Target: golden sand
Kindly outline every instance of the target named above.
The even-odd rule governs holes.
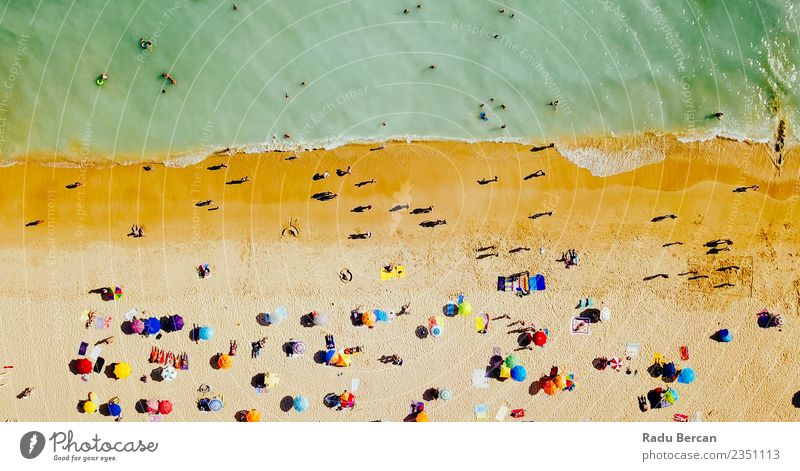
[[[551,150],[534,153],[514,144],[392,143],[377,151],[361,145],[300,153],[291,161],[289,152],[216,157],[186,168],[123,166],[60,168],[33,163],[2,168],[0,254],[5,269],[0,275],[0,363],[15,366],[0,378],[0,420],[112,420],[77,412],[78,403],[94,390],[102,402],[118,395],[127,421],[148,419],[133,409],[139,399],[170,399],[176,407],[167,420],[232,420],[238,410],[258,408],[266,421],[403,420],[409,405],[432,386],[452,389],[452,401],[431,401],[427,407],[433,421],[472,421],[474,404],[489,404],[491,419],[501,405],[526,409],[528,419],[554,421],[671,420],[673,413],[702,414],[705,420],[783,421],[800,419],[791,397],[800,389],[800,351],[796,336],[800,298],[796,218],[800,165],[791,151],[778,171],[766,146],[720,140],[683,145],[667,137],[650,139],[664,150],[667,159],[621,174],[598,178]],[[471,318],[445,318],[443,337],[418,339],[414,330],[462,291],[478,313],[505,314],[550,329],[547,347],[518,353],[529,374],[524,383],[490,381],[490,389],[472,388],[472,370],[487,367],[494,346],[509,354],[517,345],[517,336],[507,334],[507,320],[493,322],[485,336],[476,332]],[[693,385],[676,385],[682,399],[669,409],[640,413],[635,397],[665,383],[646,374],[655,351],[698,373]],[[134,375],[119,381],[95,373],[87,384],[68,370],[82,340],[92,343],[113,334],[116,342],[102,348],[106,364],[129,361]],[[121,333],[122,316],[132,307],[156,316],[182,314],[188,329],[155,339]],[[147,361],[152,346],[190,354],[190,368],[173,382],[138,381],[157,367]],[[525,270],[546,275],[548,289],[523,298],[496,291],[496,277]],[[580,297],[612,309],[611,321],[593,325],[591,336],[571,336],[569,324]],[[364,346],[350,368],[336,370],[314,362],[328,332],[334,335],[339,346]],[[411,314],[371,329],[352,326],[348,314],[352,308],[395,310],[411,301]],[[577,389],[549,397],[532,385],[554,365],[576,375]],[[692,269],[709,274],[727,263],[743,267],[734,287],[714,288],[710,282],[677,275]],[[625,363],[635,374],[593,369],[591,360],[600,356],[622,356],[629,341],[641,344],[641,355]],[[353,377],[361,380],[356,409],[340,413],[322,406],[323,394],[349,389]],[[217,414],[199,412],[195,405],[201,383],[224,395],[227,407]],[[114,317],[110,330],[85,329],[80,317],[87,308]],[[227,351],[230,339],[239,341],[239,353],[230,371],[212,368],[212,356]],[[251,383],[254,374],[275,371],[283,380],[276,389],[257,395]],[[783,329],[759,329],[755,314],[763,308],[787,316]],[[278,326],[260,326],[256,317],[281,305],[288,307],[289,319]],[[215,327],[215,339],[196,345],[189,340],[188,328],[194,323]],[[404,263],[407,277],[381,283],[378,270],[389,262]],[[304,339],[310,350],[301,357],[287,358],[280,349],[289,338]],[[286,396],[305,395],[312,405],[305,414],[281,410]],[[325,328],[301,326],[300,316],[313,310],[327,313],[332,319]],[[108,303],[88,291],[103,286],[124,286],[124,298]],[[721,237],[734,240],[731,252],[706,256],[704,242]],[[580,252],[581,265],[567,270],[557,259],[570,247]],[[388,210],[399,204],[434,208],[428,216]],[[735,340],[727,345],[708,339],[722,327],[732,330]],[[260,359],[250,359],[250,341],[269,337]],[[476,247],[496,245],[499,256],[476,260]],[[380,356],[397,353],[405,360],[401,367],[378,362]],[[146,238],[126,237],[133,223],[145,225]],[[209,262],[214,272],[210,279],[200,279],[194,269]],[[281,237],[281,230],[294,220],[300,237]],[[432,229],[418,226],[425,219],[446,219],[447,224]],[[322,203],[309,196],[325,190],[340,195]],[[348,240],[349,233],[372,231],[370,240]],[[733,193],[732,188],[760,184],[759,192]],[[679,218],[651,224],[651,217],[672,213]],[[350,269],[354,281],[342,284],[337,272]],[[689,346],[690,361],[679,361],[679,346]],[[26,387],[35,387],[31,399],[15,398]],[[239,186],[224,183],[247,175],[252,180]],[[475,180],[496,176],[500,182],[479,186]],[[541,168],[547,175],[525,181],[523,177]],[[352,174],[339,178],[334,171],[352,165]],[[370,204],[373,210],[353,214],[352,207]],[[527,215],[548,211],[554,214],[531,221]],[[219,210],[194,205],[209,198]],[[328,179],[312,181],[312,174],[329,171]],[[375,178],[377,183],[357,188],[354,183]],[[221,163],[229,166],[213,172],[206,167]],[[662,272],[669,279],[642,280]],[[46,221],[36,227],[24,227],[32,220]],[[64,188],[73,181],[83,182],[77,189]],[[509,254],[518,245],[532,250]]]

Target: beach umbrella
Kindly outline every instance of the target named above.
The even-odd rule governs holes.
[[[132,369],[129,363],[124,362],[120,362],[115,364],[114,368],[113,373],[116,379],[122,379],[126,378],[131,375]]]
[[[695,372],[690,368],[683,368],[677,378],[677,382],[684,384],[691,384],[695,379]]]
[[[547,395],[552,396],[556,393],[558,388],[556,386],[553,380],[546,380],[542,386],[542,389]]]
[[[173,408],[173,404],[168,400],[163,400],[158,403],[158,412],[161,414],[166,415],[172,412]]]
[[[388,314],[384,311],[379,309],[375,309],[374,312],[377,321],[383,322],[387,322],[388,320]]]
[[[267,372],[264,374],[263,383],[266,387],[270,388],[274,388],[279,384],[280,380],[279,376],[273,373]]]
[[[507,379],[511,377],[511,368],[502,363],[500,367],[499,378],[503,379]]]
[[[525,368],[521,365],[517,365],[510,369],[512,370],[510,372],[511,379],[517,382],[523,382],[527,377],[527,373]]]
[[[432,326],[430,330],[431,335],[435,338],[440,338],[443,333],[443,329],[440,325],[436,324],[436,325]]]
[[[392,322],[396,317],[396,315],[394,311],[389,311],[387,314],[386,318],[386,322]]]
[[[145,322],[145,326],[144,333],[147,335],[152,335],[156,334],[160,331],[161,327],[160,320],[156,317],[149,317]]]
[[[566,386],[566,377],[562,374],[558,374],[553,380],[555,387],[560,390],[564,389]]]
[[[340,406],[344,408],[349,407],[355,407],[355,397],[351,392],[345,391],[339,396],[340,402]]]
[[[509,367],[509,368],[513,368],[519,364],[519,361],[516,355],[512,353],[508,355],[505,359],[505,365]]]
[[[668,403],[673,404],[677,402],[679,398],[679,394],[678,393],[675,389],[669,388],[664,397],[664,398]]]
[[[159,407],[159,401],[155,399],[151,399],[146,402],[146,411],[149,413],[153,414],[158,413]]]
[[[90,400],[88,400],[83,403],[83,409],[84,413],[92,414],[96,412],[98,408],[96,403]]]
[[[677,369],[675,364],[672,362],[668,362],[663,368],[663,376],[667,378],[674,378],[677,373]]]
[[[326,364],[331,365],[333,364],[332,360],[336,353],[336,350],[332,349],[328,349],[326,352],[325,356],[325,360]]]
[[[778,316],[774,316],[771,320],[771,325],[777,327],[782,327],[785,322],[785,317],[781,315],[776,315]]]
[[[330,408],[334,407],[338,407],[340,405],[340,401],[339,396],[334,393],[329,393],[324,396],[323,401],[326,406]]]
[[[246,422],[259,422],[261,419],[261,415],[259,411],[255,409],[252,409],[246,413],[245,418]]]
[[[208,406],[211,411],[216,412],[220,411],[222,409],[224,405],[223,401],[219,398],[215,398],[213,399],[212,399],[208,402]]]
[[[136,318],[134,318],[131,322],[131,328],[133,333],[140,334],[144,331],[145,328],[145,324],[143,320]]]
[[[108,403],[107,407],[109,412],[111,416],[117,417],[121,415],[122,411],[122,409],[120,405],[116,403]]]
[[[429,417],[427,413],[428,412],[422,411],[418,413],[417,413],[415,417],[415,422],[429,422]]]
[[[267,314],[268,323],[277,325],[284,321],[288,316],[287,310],[284,306],[280,306],[274,310],[274,312]]]
[[[293,400],[293,406],[296,411],[301,413],[307,410],[309,405],[309,402],[307,398],[303,396],[296,396]]]
[[[176,379],[178,372],[176,368],[172,365],[168,365],[161,369],[161,376],[163,380],[168,381],[172,381]]]
[[[350,355],[342,352],[337,352],[332,359],[333,365],[339,367],[350,367]]]
[[[609,308],[608,307],[604,307],[600,312],[600,320],[605,322],[610,320],[611,316],[611,312]]]
[[[93,366],[92,362],[86,358],[82,358],[75,361],[75,369],[78,374],[88,374],[92,372]]]
[[[183,329],[185,322],[184,324],[184,319],[179,315],[174,315],[170,317],[170,322],[172,330],[173,331],[179,331]]]
[[[452,394],[451,390],[447,389],[442,389],[441,391],[440,389],[439,397],[444,400],[446,401],[451,399],[452,398]]]
[[[226,354],[221,354],[223,355],[219,355],[217,360],[217,364],[220,369],[228,369],[232,366],[233,362],[231,356]]]
[[[327,324],[328,322],[328,317],[326,314],[320,313],[316,312],[312,312],[312,318],[314,325],[319,326],[323,326]]]
[[[448,317],[452,317],[455,316],[458,312],[458,305],[454,303],[449,303],[445,305],[444,310],[444,315]]]
[[[609,366],[616,371],[620,370],[622,367],[622,359],[619,357],[611,357],[613,358],[609,359],[608,366]]]
[[[473,311],[471,304],[468,302],[461,302],[458,306],[458,313],[463,316],[467,316],[471,314]]]
[[[214,334],[213,330],[214,329],[209,326],[203,326],[198,329],[197,336],[199,340],[210,340],[213,338],[213,334]]]
[[[123,292],[121,288],[122,287],[115,287],[114,292],[114,298],[116,299],[120,299],[122,296]]]
[[[302,341],[293,341],[292,344],[292,350],[293,354],[297,354],[298,355],[303,354],[306,350],[306,346],[304,342]]]
[[[362,313],[361,320],[363,325],[367,326],[368,327],[374,327],[376,321],[376,317],[374,313],[369,311]]]
[[[538,331],[534,333],[533,338],[533,342],[536,346],[541,347],[545,345],[547,341],[547,336],[544,331]]]
[[[733,337],[731,333],[728,329],[723,329],[719,331],[718,331],[717,335],[719,340],[726,343],[732,341]]]

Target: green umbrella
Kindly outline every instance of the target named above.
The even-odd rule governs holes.
[[[505,363],[507,367],[512,368],[518,365],[519,361],[516,355],[512,353],[507,356],[505,360]]]

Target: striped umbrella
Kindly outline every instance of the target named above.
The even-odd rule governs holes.
[[[608,361],[608,366],[609,366],[616,371],[620,370],[622,367],[622,358],[618,357],[613,357]]]

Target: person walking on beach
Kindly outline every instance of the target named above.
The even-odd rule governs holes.
[[[524,177],[524,180],[529,180],[533,178],[537,178],[545,175],[545,173],[544,171],[540,169],[535,172]]]
[[[415,214],[413,215],[421,214],[430,213],[434,207],[430,206],[429,207],[423,208],[416,208],[410,211],[410,214]]]
[[[359,187],[359,188],[370,184],[374,184],[376,181],[375,179],[371,179],[371,180],[362,181],[355,184],[354,186]]]
[[[477,181],[478,184],[481,185],[485,185],[491,183],[500,181],[498,176],[494,176],[494,178],[490,179],[484,179],[486,178]]]
[[[658,216],[651,219],[651,222],[658,222],[667,219],[677,219],[677,216],[673,214],[668,214],[666,215]]]
[[[372,209],[372,205],[367,205],[363,206],[358,206],[354,207],[351,211],[352,212],[360,213]]]

